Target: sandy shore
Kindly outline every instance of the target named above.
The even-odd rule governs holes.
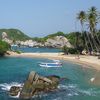
[[[15,57],[34,57],[45,58],[49,58],[58,59],[70,61],[74,63],[80,64],[84,67],[88,67],[93,68],[99,70],[100,70],[100,59],[99,59],[95,56],[90,56],[86,55],[88,56],[84,55],[80,55],[78,59],[77,55],[63,55],[63,53],[23,53],[19,54],[12,52],[8,52],[11,54],[8,56]]]

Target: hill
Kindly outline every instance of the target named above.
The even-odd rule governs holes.
[[[47,41],[47,39],[51,39],[57,36],[62,36],[66,37],[66,36],[63,32],[59,31],[58,32],[48,35],[42,38],[36,37],[35,37],[31,39],[38,42],[42,42],[43,43]]]
[[[17,29],[0,29],[0,40],[2,38],[2,34],[3,32],[7,33],[7,37],[11,40],[16,40],[14,41],[19,40],[25,41],[24,40],[30,39],[30,37],[26,35],[21,31]]]

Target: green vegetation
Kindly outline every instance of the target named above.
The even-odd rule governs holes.
[[[86,50],[86,51],[91,53],[91,51],[96,52],[100,52],[100,33],[97,29],[97,25],[99,24],[100,16],[99,12],[97,11],[96,7],[91,7],[87,12],[83,11],[80,11],[77,17],[78,21],[79,20],[82,27],[82,32],[81,33],[83,37],[84,42],[84,46]],[[85,29],[84,31],[84,27],[88,27]]]
[[[7,52],[5,51],[10,50],[10,45],[9,44],[5,42],[0,40],[0,56],[2,56]]]
[[[56,36],[66,36],[64,33],[59,31],[59,32],[54,33],[49,35],[42,38],[39,38],[37,37],[31,39],[38,42],[43,42],[41,43],[47,42],[45,41],[49,38],[52,38]]]
[[[66,34],[66,36],[69,41],[73,46],[73,48],[68,48],[68,52],[73,53],[71,54],[75,53],[78,53],[79,51],[80,55],[85,48],[84,45],[84,41],[83,37],[80,32],[71,32],[73,33]]]
[[[52,38],[56,36],[66,36],[63,32],[59,31],[59,32],[52,34],[49,35],[44,38]]]
[[[21,54],[22,52],[18,50],[14,50],[14,52],[18,53],[16,54]]]
[[[73,32],[66,35],[66,36],[69,41],[74,47],[75,48],[71,48],[65,49],[65,47],[62,49],[66,51],[67,49],[67,52],[73,53],[77,52],[75,53],[79,53],[81,54],[83,50],[87,50],[85,51],[91,54],[91,52],[100,52],[100,30],[97,30],[97,26],[99,23],[100,18],[100,14],[99,13],[95,7],[91,7],[87,12],[83,11],[80,11],[78,15],[77,14],[77,18],[80,22],[81,26],[81,32]],[[74,51],[72,52],[69,51]]]
[[[45,37],[43,38],[34,37],[33,39],[32,37],[32,40],[43,43],[46,41]]]
[[[24,41],[28,39],[30,39],[30,37],[29,37],[19,30],[17,29],[0,29],[0,39],[2,37],[2,33],[5,32],[7,33],[9,39],[16,41],[16,40],[20,40]]]

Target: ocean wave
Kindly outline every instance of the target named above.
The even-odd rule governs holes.
[[[76,84],[72,84],[64,85],[60,84],[59,86],[58,84],[58,89],[67,89],[72,88],[72,89],[77,87],[77,85]]]
[[[96,89],[98,88],[93,88],[83,89],[78,87],[78,85],[74,84],[62,85],[61,83],[58,87],[59,90],[64,90],[64,93],[65,91],[67,96],[71,96],[84,95],[93,96],[100,95],[100,90]]]
[[[91,96],[93,96],[100,95],[100,90],[98,90],[95,88],[90,88],[86,90],[82,89],[78,89],[79,92],[86,95]]]
[[[4,83],[0,84],[0,88],[5,91],[9,91],[12,86],[17,86],[22,87],[23,85],[23,83],[13,82],[9,83]]]
[[[58,90],[54,92],[60,94],[61,96],[61,94],[65,96],[66,97],[76,96],[80,95],[84,95],[93,96],[100,95],[100,90],[99,90],[96,88],[91,88],[85,89],[81,88],[76,84],[69,84],[65,85],[62,84],[58,85]],[[16,82],[12,82],[10,83],[6,83],[0,84],[0,89],[4,91],[9,91],[12,86],[20,86],[21,87],[25,84]],[[45,97],[49,96],[47,95],[49,94],[43,93],[39,95],[40,98]],[[19,98],[20,92],[19,92],[17,96],[9,96],[12,98]],[[58,98],[54,98],[57,100],[59,100],[59,95]],[[34,98],[38,97],[36,96],[38,95],[34,96],[32,97]]]
[[[64,90],[65,93],[66,91],[66,96],[75,96],[79,95],[78,91],[76,91],[77,87],[77,85],[75,84],[70,84],[64,85],[60,84],[58,87],[59,90]]]

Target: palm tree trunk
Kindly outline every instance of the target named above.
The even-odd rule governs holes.
[[[94,38],[93,32],[91,32],[91,36],[93,41],[93,43],[95,47],[97,52],[99,52],[99,49],[97,44]]]
[[[86,36],[84,32],[83,37],[85,39],[85,43],[88,53],[89,51],[89,49],[86,37],[87,35],[86,33]]]
[[[99,53],[100,51],[100,41],[97,35],[97,32],[95,32],[95,35],[98,43]]]
[[[82,23],[81,22],[82,29],[83,39],[84,37],[86,47],[89,52],[89,49],[87,43],[86,38],[84,34],[85,34],[84,31],[84,27]]]
[[[87,34],[87,35],[90,45],[92,51],[94,51],[92,43],[89,36],[90,36],[90,33]]]

